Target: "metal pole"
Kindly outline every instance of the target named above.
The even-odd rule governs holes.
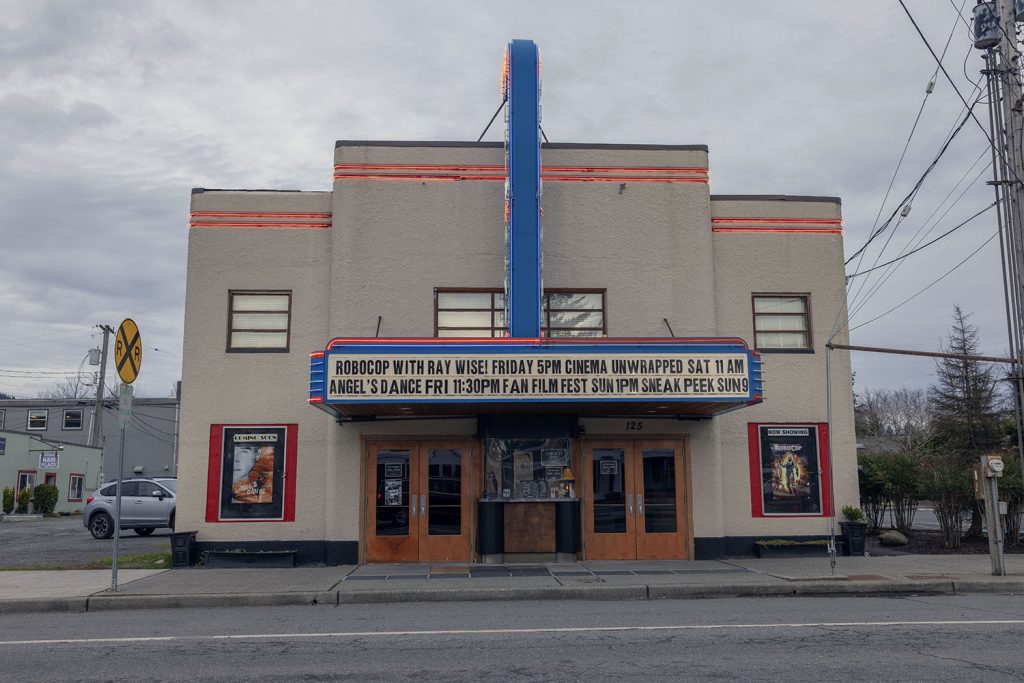
[[[826,371],[826,386],[827,398],[826,402],[827,414],[827,440],[830,461],[834,462],[832,443],[832,393],[831,370],[831,355],[832,349],[830,343],[826,347],[825,365]],[[832,508],[829,518],[829,553],[831,569],[834,575],[836,563],[835,530],[835,509],[836,505],[834,497],[833,477],[832,473],[834,468],[829,467],[829,496]]]
[[[990,476],[984,464],[982,469],[985,476],[986,498],[986,511],[988,518],[988,536],[993,576],[1006,576],[1003,542],[1002,520],[999,512],[998,485],[996,477]]]
[[[122,424],[120,431],[120,441],[117,472],[117,482],[114,527],[111,590],[118,591],[118,567],[119,539],[121,530],[120,523],[121,519],[123,462],[124,458],[125,428]]]
[[[109,336],[114,330],[108,325],[102,324],[97,326],[103,331],[103,339],[101,356],[101,360],[94,411],[92,430],[90,434],[89,445],[93,447],[99,446],[100,436],[102,432],[103,414],[103,408],[102,404],[109,343]]]

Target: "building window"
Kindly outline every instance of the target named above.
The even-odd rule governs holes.
[[[63,430],[81,430],[83,427],[83,409],[65,409],[63,412]]]
[[[755,345],[758,350],[766,351],[811,350],[810,338],[809,297],[805,295],[759,294],[752,297]]]
[[[47,429],[48,414],[48,410],[44,409],[39,410],[28,410],[28,416],[27,429],[41,431]]]
[[[435,289],[435,337],[505,337],[507,329],[504,292],[496,289],[455,290]],[[542,335],[553,337],[601,337],[607,333],[605,310],[605,289],[589,289],[573,290],[553,289],[544,291],[542,302]]]
[[[70,502],[80,502],[82,498],[84,483],[84,474],[71,474],[69,479],[68,500]]]
[[[289,350],[290,335],[291,291],[229,291],[228,336],[227,351],[285,352]]]
[[[0,409],[0,430],[4,429],[5,427],[5,415],[6,411],[2,409]]]
[[[20,497],[22,491],[27,490],[31,491],[34,490],[36,477],[36,471],[22,470],[18,472],[16,492],[16,497]]]

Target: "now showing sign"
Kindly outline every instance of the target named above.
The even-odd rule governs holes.
[[[498,349],[493,352],[467,352],[434,350],[398,353],[373,353],[327,350],[324,361],[324,402],[426,401],[473,400],[581,401],[594,400],[709,400],[722,399],[750,400],[755,392],[752,382],[749,352],[686,352],[638,347],[636,351],[591,347],[582,353],[548,347],[526,351]]]

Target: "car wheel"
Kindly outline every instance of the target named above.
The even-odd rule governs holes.
[[[113,520],[107,512],[98,512],[90,519],[89,526],[90,532],[95,539],[102,540],[108,539],[112,537],[114,532],[114,525]]]
[[[134,530],[137,535],[142,536],[147,536],[153,533],[155,529],[154,527],[146,527],[144,528],[135,528]]]

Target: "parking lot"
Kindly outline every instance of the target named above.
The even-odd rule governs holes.
[[[95,540],[83,525],[81,516],[71,516],[12,522],[7,520],[0,522],[0,569],[74,565],[111,557],[114,540]],[[170,529],[157,529],[150,537],[137,536],[133,531],[123,531],[120,538],[119,551],[121,555],[164,552],[170,552]]]

